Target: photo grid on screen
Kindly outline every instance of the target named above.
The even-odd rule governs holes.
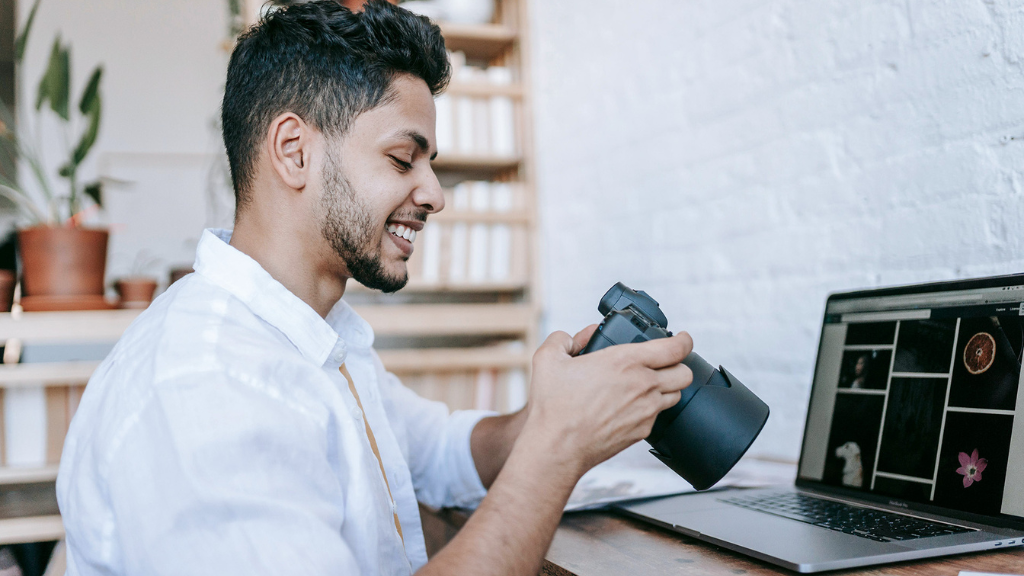
[[[1002,501],[1024,341],[1024,319],[1014,315],[850,323],[847,328],[822,481],[830,484],[980,514],[998,515]]]

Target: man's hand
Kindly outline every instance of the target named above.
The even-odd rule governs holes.
[[[597,328],[593,324],[571,338],[565,331],[551,334],[534,355],[528,418],[524,430],[524,440],[549,439],[536,449],[555,450],[564,461],[578,465],[578,475],[649,435],[657,414],[679,402],[680,390],[692,383],[692,372],[682,362],[692,350],[692,339],[684,331],[672,337],[645,342],[613,346],[582,356],[577,356]]]
[[[656,415],[679,401],[680,391],[692,382],[692,372],[681,363],[693,348],[688,333],[643,343],[614,346],[583,356],[577,356],[597,328],[591,325],[573,337],[561,331],[551,335],[534,355],[531,393],[522,430],[509,453],[492,454],[488,474],[499,472],[484,501],[455,538],[416,575],[537,575],[567,500],[578,479],[588,469],[650,434]],[[491,432],[474,439],[474,458],[478,453],[498,450],[494,438],[508,437]],[[505,428],[518,428],[518,421],[508,420]]]

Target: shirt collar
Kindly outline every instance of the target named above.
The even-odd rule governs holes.
[[[325,364],[329,358],[340,362],[339,353],[344,356],[345,344],[338,332],[323,318],[307,304],[277,281],[252,258],[229,245],[232,231],[221,229],[206,229],[199,242],[194,270],[200,275],[229,292],[243,302],[256,315],[283,333],[304,356],[319,366]],[[334,306],[328,318],[352,315],[358,318],[348,305],[340,302]],[[372,330],[369,338],[372,345]]]

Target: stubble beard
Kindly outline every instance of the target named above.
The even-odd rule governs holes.
[[[388,293],[395,292],[404,287],[408,281],[407,271],[399,276],[388,274],[381,261],[381,234],[374,228],[371,210],[357,198],[351,185],[344,176],[340,167],[331,156],[327,155],[323,172],[324,191],[321,204],[321,233],[338,256],[344,261],[351,276],[364,286]]]

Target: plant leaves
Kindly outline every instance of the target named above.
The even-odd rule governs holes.
[[[76,168],[85,159],[95,142],[97,138],[101,117],[102,100],[97,91],[90,100],[90,107],[82,111],[86,114],[89,120],[89,124],[82,136],[72,155],[70,162]]]
[[[59,34],[55,39],[47,69],[40,83],[36,105],[37,110],[41,109],[42,105],[48,101],[52,110],[67,122],[70,118],[69,110],[70,56],[69,51],[61,46]]]
[[[103,184],[101,180],[98,180],[88,184],[84,188],[84,193],[94,201],[96,205],[102,208],[102,200]]]
[[[22,61],[27,44],[28,39],[34,20],[37,10],[41,0],[36,0],[33,4],[24,28],[18,36],[15,45],[15,62],[19,63]]]
[[[99,84],[104,70],[101,64],[92,73],[86,87],[83,92],[79,106],[80,111],[84,114],[89,114],[95,103],[98,104],[99,90]]]

